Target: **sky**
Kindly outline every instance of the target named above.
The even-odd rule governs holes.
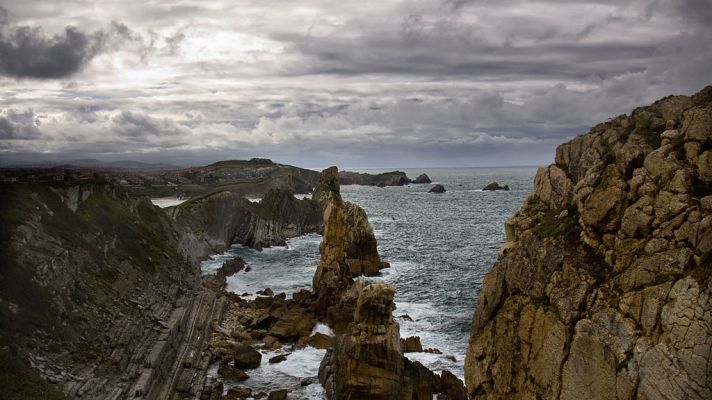
[[[128,160],[198,166],[219,160],[260,157],[311,168],[333,165],[353,168],[545,165],[553,161],[556,146],[608,119],[670,94],[691,94],[712,83],[712,7],[708,0],[564,0],[318,1],[260,0],[250,1],[66,0],[0,0],[0,164],[94,158],[107,161]]]

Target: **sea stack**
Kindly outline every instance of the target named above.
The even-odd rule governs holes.
[[[312,282],[316,299],[315,306],[317,314],[325,317],[337,331],[343,328],[351,319],[357,295],[351,295],[349,290],[353,283],[353,277],[364,275],[376,275],[380,269],[389,267],[388,263],[380,259],[377,248],[377,242],[365,211],[357,205],[342,200],[340,192],[338,169],[334,166],[323,171],[314,193],[314,199],[324,206],[323,227],[323,237],[320,247],[321,258]]]
[[[492,270],[486,275],[475,312],[465,364],[465,377],[469,393],[482,399],[521,398],[566,399],[712,399],[712,219],[712,86],[693,96],[671,96],[591,128],[590,132],[558,147],[554,164],[537,171],[534,192],[521,208],[505,225],[506,241]]]

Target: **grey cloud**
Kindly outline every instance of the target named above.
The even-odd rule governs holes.
[[[178,125],[172,121],[163,119],[157,119],[144,114],[124,111],[111,119],[115,126],[116,131],[120,136],[127,137],[134,139],[143,139],[149,136],[173,136],[188,133],[187,129]]]
[[[0,139],[9,139],[30,140],[39,138],[42,135],[38,128],[40,124],[39,120],[32,111],[19,112],[14,110],[9,110],[4,115],[0,114]]]
[[[61,34],[50,36],[46,35],[41,27],[20,26],[16,27],[9,26],[8,11],[0,6],[0,74],[17,78],[55,79],[68,77],[82,70],[98,53],[114,51],[126,43],[133,43],[141,58],[145,59],[152,50],[153,42],[145,43],[143,37],[122,23],[112,21],[109,28],[91,33],[84,32],[73,26],[66,26]]]
[[[67,27],[62,35],[56,35],[50,38],[46,37],[40,28],[22,27],[16,29],[8,35],[0,36],[0,73],[15,77],[44,78],[60,78],[69,76],[78,71],[97,54],[100,48],[96,36],[86,34],[73,27]]]

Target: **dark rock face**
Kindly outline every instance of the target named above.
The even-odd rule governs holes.
[[[389,186],[404,186],[411,182],[404,172],[398,171],[389,172],[378,174],[359,173],[346,171],[339,171],[339,179],[342,185],[355,185],[378,186],[382,187]]]
[[[195,255],[196,260],[215,252],[223,251],[231,245],[237,243],[258,249],[274,245],[282,245],[286,243],[286,239],[304,234],[321,231],[321,208],[317,202],[307,199],[297,200],[290,191],[274,189],[267,192],[264,198],[257,204],[251,203],[239,194],[230,192],[219,192],[181,204],[170,211],[172,216],[183,230],[182,245]]]
[[[224,300],[200,288],[200,277],[178,241],[180,233],[167,215],[144,198],[133,198],[124,188],[108,184],[20,184],[4,186],[0,192],[0,252],[1,256],[0,291],[4,311],[0,313],[0,337],[7,342],[45,379],[51,381],[70,398],[103,398],[144,396],[148,398],[170,398],[176,390],[200,392],[204,385],[200,378],[203,355],[190,349],[202,348],[211,331],[210,321],[221,318]]]
[[[254,369],[259,367],[261,362],[262,357],[261,353],[256,350],[248,345],[238,343],[234,347],[234,365],[236,368],[247,369]]]
[[[363,288],[360,292],[352,323],[348,332],[338,336],[334,348],[328,350],[320,366],[319,379],[330,399],[372,399],[431,400],[436,393],[442,393],[453,399],[467,399],[463,383],[446,370],[441,377],[433,373],[417,362],[411,362],[403,356],[398,323],[392,318],[394,290],[389,284],[373,284]]]
[[[693,96],[671,96],[591,128],[590,132],[556,148],[556,163],[536,172],[533,195],[505,225],[506,241],[492,270],[486,275],[475,312],[465,364],[465,375],[468,393],[479,398],[606,399],[712,399],[712,286],[710,282],[712,237],[712,86]]]
[[[445,193],[446,191],[446,190],[443,185],[439,184],[437,184],[430,188],[429,193]]]
[[[427,174],[420,174],[416,179],[412,181],[412,183],[417,184],[428,184],[432,182],[430,178],[429,178]]]
[[[510,189],[508,185],[506,185],[500,186],[498,182],[491,182],[482,189],[484,191],[497,191],[495,190],[509,191]]]

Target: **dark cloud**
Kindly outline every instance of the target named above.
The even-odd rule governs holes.
[[[60,78],[69,76],[83,68],[97,53],[100,48],[96,36],[84,34],[73,27],[67,27],[62,35],[56,35],[50,38],[46,37],[40,28],[33,28],[25,26],[17,28],[8,35],[0,36],[0,73],[15,77],[44,78]]]
[[[9,25],[8,11],[0,6],[0,74],[18,78],[54,79],[68,77],[80,71],[100,52],[113,51],[125,43],[135,43],[142,60],[152,51],[152,42],[145,44],[143,38],[122,23],[112,21],[108,29],[85,33],[73,26],[67,26],[62,33],[51,36],[45,34],[42,28],[26,26],[13,27]]]
[[[0,113],[0,139],[7,140],[13,139],[16,140],[30,140],[39,138],[41,134],[38,128],[40,123],[39,120],[32,111],[18,112],[14,110],[9,110],[4,115]]]

